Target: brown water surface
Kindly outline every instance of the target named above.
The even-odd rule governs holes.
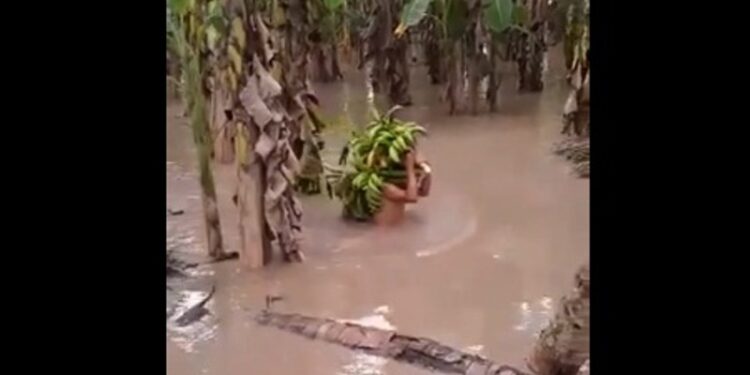
[[[522,366],[536,335],[548,319],[558,298],[571,288],[574,271],[589,258],[589,181],[573,178],[566,163],[551,155],[551,144],[559,139],[560,117],[566,93],[557,61],[552,61],[545,91],[540,94],[517,94],[514,85],[515,77],[508,75],[502,89],[497,114],[446,117],[446,106],[439,102],[439,88],[428,84],[423,69],[412,72],[412,89],[415,105],[403,111],[403,116],[427,126],[430,135],[421,145],[434,168],[433,194],[409,209],[407,221],[401,228],[385,229],[341,221],[339,203],[323,195],[303,198],[306,263],[289,265],[277,262],[259,272],[242,271],[238,262],[226,262],[209,268],[210,278],[217,286],[216,298],[208,304],[213,314],[206,334],[186,339],[173,329],[167,332],[168,373],[176,375],[203,374],[239,375],[252,374],[421,374],[424,370],[351,352],[343,348],[255,325],[250,316],[262,306],[267,290],[278,291],[287,298],[275,306],[280,310],[326,317],[366,320],[394,326],[405,333],[434,338],[450,345],[476,351],[496,361]],[[168,207],[186,210],[184,215],[167,217],[168,239],[180,254],[203,254],[203,233],[196,163],[190,133],[177,104],[167,108]],[[326,158],[333,164],[350,129],[347,122],[360,123],[365,113],[365,93],[361,75],[350,71],[345,82],[316,86],[326,118],[334,123],[326,134],[327,142]],[[235,184],[232,166],[219,166],[215,169],[225,244],[231,251],[237,248],[237,212],[230,199]]]

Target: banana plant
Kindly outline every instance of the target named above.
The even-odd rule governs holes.
[[[335,196],[342,201],[345,216],[358,220],[367,220],[377,212],[382,203],[382,190],[385,183],[400,185],[405,182],[406,174],[402,161],[404,154],[415,147],[418,136],[426,134],[425,129],[413,122],[405,122],[395,118],[395,112],[402,107],[396,106],[383,115],[374,113],[374,118],[361,132],[355,132],[342,153],[343,168],[337,169],[329,167],[328,181],[327,185],[330,198]]]
[[[589,91],[589,33],[588,22],[589,0],[580,0],[569,4],[566,11],[567,17],[565,39],[566,60],[568,69],[568,81],[571,87],[570,93],[565,105],[563,115],[563,134],[569,135],[573,133],[578,136],[587,136],[590,130],[589,109],[589,102],[590,98]]]
[[[292,148],[294,136],[303,128],[299,122],[307,115],[305,86],[297,80],[297,71],[290,68],[293,59],[288,48],[293,41],[283,31],[283,25],[275,17],[290,17],[281,12],[275,1],[259,2],[248,0],[224,0],[211,27],[215,28],[212,52],[214,60],[214,79],[227,95],[227,125],[235,142],[234,154],[238,185],[233,199],[239,210],[241,259],[252,269],[268,263],[274,250],[280,252],[286,261],[303,261],[300,240],[302,210],[294,190],[294,184],[300,169],[299,161]]]
[[[343,48],[348,54],[349,42],[348,24],[345,16],[347,12],[347,0],[307,0],[307,6],[313,20],[309,36],[312,46],[310,54],[312,59],[315,63],[315,79],[322,82],[329,82],[343,77],[339,60],[339,51]]]
[[[374,107],[374,96],[376,92],[382,92],[386,94],[392,105],[411,105],[412,99],[409,93],[409,66],[407,56],[409,38],[400,33],[394,33],[394,29],[399,22],[399,16],[404,5],[405,0],[372,0],[372,5],[369,9],[369,17],[367,26],[361,35],[361,41],[364,49],[360,67],[365,66],[366,84],[370,105]]]
[[[469,111],[474,114],[478,113],[481,82],[487,80],[485,96],[490,112],[496,109],[497,93],[501,81],[500,62],[511,58],[512,54],[508,52],[514,40],[530,34],[529,12],[525,7],[510,0],[412,0],[404,6],[398,26],[393,33],[398,36],[421,25],[426,33],[429,73],[433,83],[444,82],[444,97],[448,102],[450,115]]]
[[[564,106],[562,119],[563,125],[561,133],[569,137],[556,146],[555,152],[563,156],[574,164],[572,169],[580,178],[589,178],[590,174],[590,118],[589,114],[590,102],[590,94],[589,33],[588,22],[589,0],[561,0],[552,4],[551,16],[554,21],[552,25],[551,34],[561,36],[556,41],[562,40],[568,74],[567,78],[570,88],[569,94]]]
[[[207,9],[212,2],[203,0],[169,0],[168,5],[168,42],[179,58],[181,78],[180,82],[181,96],[187,108],[198,158],[201,194],[208,247],[208,254],[215,259],[223,259],[230,256],[224,251],[215,185],[211,165],[212,135],[209,126],[207,106],[209,91],[207,87],[207,78],[210,72],[209,66],[210,62],[205,57],[208,50],[207,25],[209,20]]]

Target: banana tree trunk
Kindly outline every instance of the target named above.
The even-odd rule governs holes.
[[[366,99],[368,106],[368,113],[372,113],[376,109],[375,96],[376,91],[375,86],[376,74],[375,64],[376,64],[374,60],[370,60],[365,62],[365,73]]]
[[[193,57],[185,59],[186,73],[186,96],[190,98],[187,102],[194,142],[196,148],[199,166],[199,175],[206,233],[208,254],[214,258],[221,258],[226,256],[223,250],[223,245],[219,215],[214,182],[211,167],[212,140],[205,100],[201,73],[198,62]]]
[[[280,23],[274,27],[276,38],[284,53],[277,55],[284,72],[281,76],[282,83],[285,88],[283,101],[290,116],[288,126],[291,131],[290,144],[295,157],[300,160],[300,170],[295,183],[297,190],[307,194],[316,194],[320,192],[322,173],[322,162],[319,150],[323,143],[319,135],[323,125],[314,112],[314,107],[318,105],[307,79],[307,63],[306,59],[309,49],[308,33],[312,28],[308,21],[310,11],[306,0],[291,0],[286,7],[280,7],[277,13],[284,16]],[[334,42],[325,44],[317,43],[320,48],[329,47],[332,60],[332,69],[335,75],[342,75],[338,66],[336,44]]]
[[[489,78],[486,96],[486,98],[490,112],[495,112],[497,108],[497,96],[500,86],[502,78],[501,71],[502,62],[499,56],[497,43],[491,43],[489,52],[490,66]]]
[[[469,9],[469,15],[470,23],[465,37],[466,41],[465,45],[467,49],[466,57],[468,62],[467,68],[469,105],[472,116],[478,114],[480,99],[480,84],[483,77],[488,74],[487,59],[482,46],[488,41],[481,23],[481,2],[474,2]]]
[[[216,162],[223,164],[231,164],[234,159],[233,128],[228,121],[225,111],[227,106],[221,91],[217,89],[212,92],[211,99],[211,109],[210,114],[211,122],[210,126],[213,136],[213,148],[212,159]]]
[[[328,69],[325,52],[322,44],[316,44],[313,48],[313,55],[315,63],[315,76],[317,81],[322,82],[328,82],[332,81],[332,76]]]
[[[398,105],[407,106],[412,104],[411,96],[408,91],[410,78],[407,54],[408,50],[408,43],[406,37],[402,37],[393,41],[387,51],[388,58],[386,71],[388,78],[388,92],[391,105]]]
[[[276,40],[255,8],[246,15],[241,7],[228,7],[228,11],[235,14],[233,21],[243,24],[241,28],[234,28],[233,37],[249,41],[238,47],[242,60],[240,65],[230,64],[223,72],[225,86],[231,89],[231,121],[236,128],[235,136],[238,184],[234,200],[239,208],[240,220],[241,260],[252,269],[270,262],[272,250],[278,250],[288,261],[301,261],[303,257],[299,242],[302,210],[292,188],[299,169],[297,158],[291,150],[292,134],[297,131],[298,107],[291,114],[288,110],[293,107],[288,96],[305,85],[290,84],[298,81],[294,78],[296,70],[289,67],[291,59],[284,50],[284,41]]]
[[[457,40],[452,42],[451,50],[451,54],[448,61],[448,78],[446,94],[449,105],[449,114],[459,114],[465,111],[465,85],[463,61],[463,40]]]
[[[479,99],[480,81],[481,78],[479,70],[481,61],[479,60],[478,56],[473,56],[470,63],[468,67],[468,87],[470,110],[472,115],[478,114]]]
[[[483,55],[481,43],[482,39],[482,33],[481,26],[478,19],[480,13],[472,8],[471,12],[473,15],[473,22],[467,38],[469,42],[467,45],[467,55],[468,64],[467,68],[468,82],[468,91],[470,111],[472,115],[478,114],[480,83],[482,75],[481,69],[483,64]]]
[[[570,50],[566,52],[566,58],[569,55],[571,61],[569,67],[568,80],[571,86],[571,90],[563,112],[563,134],[570,134],[571,130],[578,136],[588,136],[590,131],[589,104],[590,75],[589,68],[589,51],[588,47],[589,33],[587,22],[588,12],[588,2],[573,3],[568,10],[568,22],[565,42]]]
[[[265,168],[262,162],[254,152],[246,156],[248,161],[238,161],[236,202],[239,209],[239,233],[241,254],[240,258],[244,266],[250,269],[257,269],[269,263],[271,248],[269,238],[266,231],[264,214],[265,210],[263,195],[266,188]],[[258,138],[258,130],[254,127],[247,127],[249,135],[246,141],[243,137],[239,142],[246,142],[245,149],[252,150]]]
[[[397,0],[380,0],[386,10],[384,29],[386,66],[385,72],[388,91],[388,96],[392,105],[398,105],[407,106],[412,104],[412,100],[409,92],[409,84],[410,78],[408,52],[409,40],[408,35],[394,36],[393,33],[395,26],[399,21],[399,16],[403,6],[403,1]]]
[[[339,60],[339,55],[337,45],[335,41],[330,44],[331,66],[331,71],[333,79],[343,79],[343,75],[340,67]]]
[[[441,33],[440,27],[436,20],[432,19],[429,19],[424,44],[424,50],[425,58],[428,69],[428,74],[430,78],[431,84],[435,85],[444,83],[444,74],[443,72],[440,43],[441,37],[440,33]]]
[[[533,20],[532,31],[532,38],[528,39],[529,44],[529,56],[528,61],[529,63],[527,72],[528,76],[526,80],[529,91],[536,92],[543,90],[543,68],[546,50],[546,43],[545,39],[546,33],[546,8],[547,0],[531,0],[529,3],[531,19]]]
[[[225,257],[223,245],[217,200],[210,164],[211,144],[201,144],[200,146],[196,145],[199,149],[198,153],[199,157],[201,186],[201,195],[204,214],[204,218],[209,255],[214,258],[219,259]]]
[[[544,86],[543,81],[543,68],[546,51],[544,36],[544,28],[541,23],[537,23],[537,28],[533,30],[531,38],[527,39],[528,43],[528,64],[526,72],[527,76],[526,81],[528,90],[534,92],[542,91]]]
[[[573,133],[578,136],[588,136],[590,132],[589,101],[589,76],[588,72],[582,73],[583,68],[578,65],[573,73],[572,83],[572,87],[565,105],[563,112],[563,121],[564,125],[562,133],[566,135]]]
[[[559,309],[547,328],[543,330],[540,334],[529,361],[529,366],[536,375],[577,375],[590,356],[590,320],[589,271],[588,266],[584,266],[576,273],[574,290],[562,299]]]
[[[387,78],[385,66],[386,62],[386,48],[390,31],[388,28],[390,24],[390,18],[388,14],[389,5],[387,0],[375,0],[371,9],[369,9],[369,20],[368,25],[362,36],[362,58],[360,67],[365,66],[365,76],[367,91],[367,99],[371,109],[375,109],[375,94],[380,93],[384,86],[387,82]]]

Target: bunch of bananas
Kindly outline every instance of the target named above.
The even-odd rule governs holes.
[[[345,148],[341,159],[345,165],[344,169],[332,173],[333,178],[326,179],[329,190],[329,197],[335,195],[343,202],[345,214],[357,220],[365,220],[370,218],[380,207],[382,203],[382,190],[385,183],[402,184],[405,180],[406,174],[402,161],[403,155],[414,148],[417,134],[426,134],[425,129],[413,122],[404,122],[394,118],[394,114],[400,107],[396,106],[383,116],[375,114],[374,118],[361,133],[353,133],[352,138]],[[330,187],[331,179],[335,185],[335,190]]]

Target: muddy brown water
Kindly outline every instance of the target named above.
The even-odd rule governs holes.
[[[203,333],[191,336],[172,330],[167,331],[167,372],[176,375],[203,374],[359,374],[411,374],[428,373],[422,369],[357,353],[327,343],[311,341],[292,334],[256,325],[250,317],[262,307],[267,291],[281,293],[286,299],[274,305],[277,310],[331,318],[355,319],[382,327],[392,326],[405,333],[433,338],[453,347],[475,351],[498,362],[522,367],[537,334],[547,321],[558,299],[571,287],[576,268],[589,260],[589,182],[572,176],[568,164],[551,154],[551,145],[559,139],[560,117],[566,93],[558,60],[551,58],[545,91],[540,94],[517,94],[512,74],[505,77],[497,114],[446,117],[446,106],[439,102],[439,88],[428,84],[425,73],[418,68],[412,75],[412,93],[416,105],[403,111],[402,116],[422,123],[431,133],[421,146],[434,167],[433,194],[410,209],[403,227],[386,229],[344,222],[340,216],[340,205],[326,196],[303,197],[306,264],[284,264],[278,261],[258,272],[244,271],[238,262],[227,262],[202,269],[205,281],[195,289],[208,290],[213,282],[218,288],[208,306],[212,311]],[[168,106],[167,201],[170,208],[186,210],[184,215],[167,217],[168,242],[181,254],[199,260],[204,250],[196,162],[189,130],[177,104]],[[360,73],[349,71],[345,82],[316,86],[325,118],[334,123],[326,133],[327,145],[325,158],[334,164],[349,129],[347,122],[360,123],[365,114],[365,93]],[[237,249],[237,212],[230,200],[234,187],[234,174],[230,165],[215,168],[225,246],[232,251]]]

